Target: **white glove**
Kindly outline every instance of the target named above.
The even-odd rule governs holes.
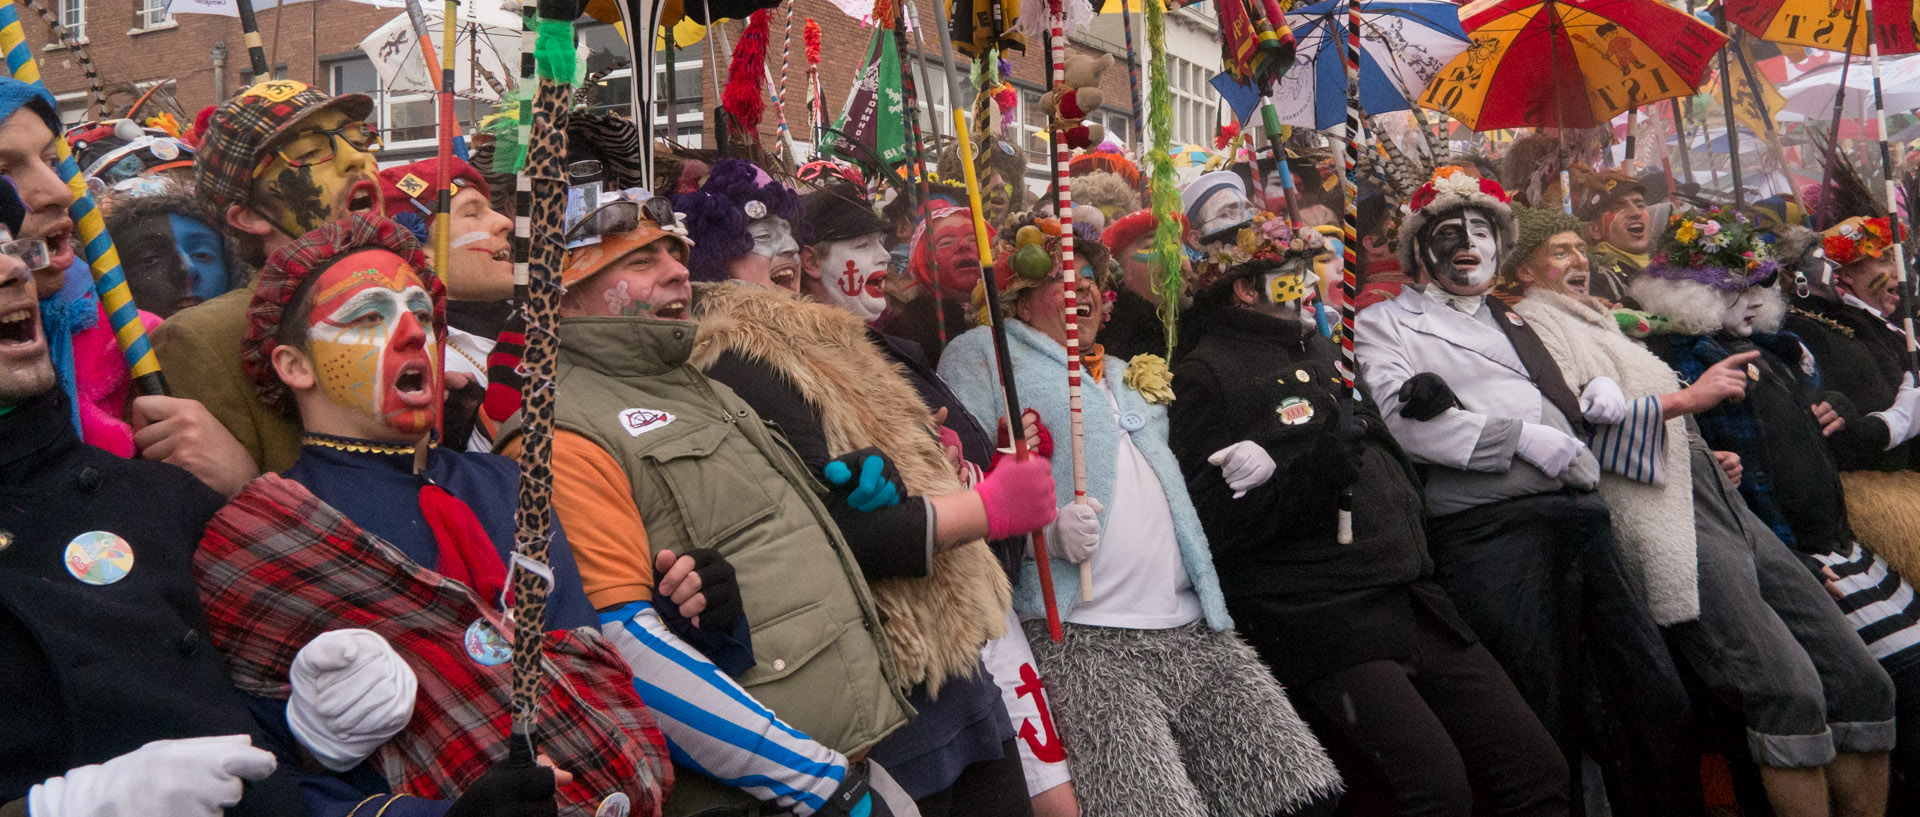
[[[354,768],[407,725],[413,712],[418,677],[379,634],[362,629],[328,631],[313,639],[298,652],[289,669],[292,690],[286,715],[295,737],[322,765],[339,773]]]
[[[1618,424],[1626,418],[1628,408],[1625,396],[1618,384],[1610,378],[1602,376],[1592,379],[1583,390],[1580,397],[1580,408],[1587,422],[1599,425],[1609,425]]]
[[[217,817],[241,799],[243,781],[264,779],[276,769],[276,760],[270,752],[253,747],[245,734],[156,741],[100,764],[79,767],[32,787],[28,795],[28,812],[35,817],[93,817],[113,815],[151,814],[172,817]]]
[[[1552,427],[1534,423],[1523,423],[1519,436],[1516,455],[1537,467],[1549,477],[1559,478],[1568,466],[1585,448],[1579,440]]]
[[[1868,416],[1879,417],[1889,427],[1889,438],[1888,449],[1896,447],[1913,438],[1920,430],[1920,403],[1920,389],[1916,389],[1912,374],[1906,374],[1903,379],[1892,405],[1886,410],[1872,413]]]
[[[1232,498],[1237,499],[1242,497],[1250,490],[1266,483],[1276,471],[1275,462],[1263,447],[1251,441],[1242,440],[1211,454],[1206,461],[1210,464],[1220,467],[1228,487],[1234,491]]]
[[[1097,499],[1087,495],[1059,507],[1055,521],[1046,530],[1047,548],[1052,556],[1077,564],[1087,562],[1095,555],[1100,543],[1100,527],[1098,515],[1104,508]]]

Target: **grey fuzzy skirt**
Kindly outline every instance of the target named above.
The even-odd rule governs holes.
[[[1048,638],[1043,620],[1023,624],[1049,693],[1048,699],[1056,726],[1066,743],[1082,817],[1265,817],[1340,790],[1342,782],[1333,763],[1257,655],[1232,632],[1214,632],[1202,622],[1167,630],[1137,630],[1064,624],[1065,641],[1057,645]]]

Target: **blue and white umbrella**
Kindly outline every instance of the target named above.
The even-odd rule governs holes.
[[[1360,101],[1370,115],[1410,109],[1409,98],[1421,94],[1435,73],[1470,44],[1460,23],[1458,5],[1440,0],[1370,0],[1361,5]],[[1271,98],[1282,123],[1322,130],[1341,129],[1346,116],[1345,77],[1342,55],[1345,46],[1347,0],[1322,0],[1292,9],[1285,15],[1298,43],[1295,65],[1277,82]]]

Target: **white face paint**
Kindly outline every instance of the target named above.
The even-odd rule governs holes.
[[[1198,211],[1198,234],[1206,237],[1248,221],[1251,217],[1247,199],[1232,187],[1222,187],[1203,200]]]
[[[1750,336],[1754,331],[1754,323],[1765,297],[1765,289],[1761,287],[1754,287],[1742,291],[1732,297],[1728,306],[1722,315],[1723,328],[1730,333],[1742,337]]]
[[[870,321],[878,318],[886,305],[883,288],[890,255],[882,240],[883,233],[873,233],[848,240],[824,242],[814,246],[814,253],[820,267],[822,289],[827,302]]]
[[[1484,294],[1490,286],[1500,264],[1500,247],[1495,225],[1485,213],[1470,209],[1448,217],[1426,229],[1421,248],[1422,259],[1432,280],[1449,293],[1465,296]]]
[[[774,277],[778,278],[787,268],[797,269],[799,262],[799,245],[794,236],[792,226],[784,219],[769,216],[749,222],[748,231],[753,241],[753,253],[771,260]]]

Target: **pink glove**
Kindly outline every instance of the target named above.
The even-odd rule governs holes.
[[[975,489],[983,503],[988,522],[988,539],[1001,539],[1038,530],[1051,523],[1056,517],[1054,482],[1049,461],[1039,456],[1030,456],[1026,459],[1002,458]]]

